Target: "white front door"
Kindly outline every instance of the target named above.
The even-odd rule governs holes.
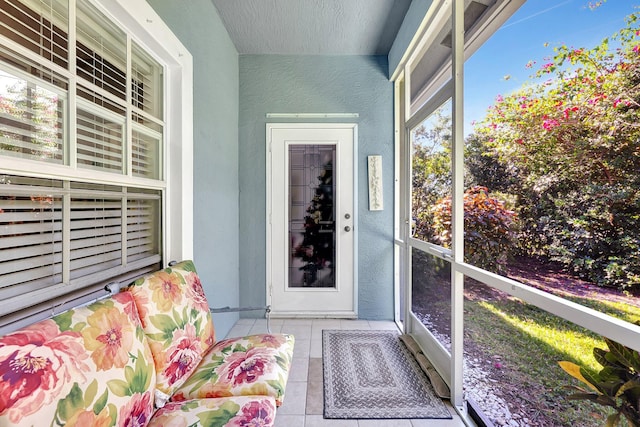
[[[356,317],[354,273],[355,223],[354,185],[355,181],[354,151],[357,127],[353,124],[267,124],[267,296],[274,317]]]

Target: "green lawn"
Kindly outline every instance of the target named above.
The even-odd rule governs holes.
[[[533,417],[545,417],[547,425],[568,426],[603,426],[606,412],[599,406],[583,401],[567,401],[566,396],[571,393],[562,386],[578,383],[568,376],[558,365],[557,361],[568,360],[594,370],[600,369],[592,355],[593,347],[606,348],[603,340],[595,334],[558,317],[516,299],[504,298],[490,301],[465,301],[465,318],[466,338],[476,344],[487,360],[500,360],[500,365],[493,370],[500,383],[500,389],[511,395],[505,400],[513,402],[521,400]],[[632,322],[640,319],[640,308],[620,302],[598,301],[574,298],[574,301],[619,318]]]

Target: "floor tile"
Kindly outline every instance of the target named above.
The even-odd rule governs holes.
[[[411,420],[411,426],[414,427],[465,427],[464,422],[459,418],[455,417],[452,419],[447,420],[439,419],[415,419]]]
[[[348,330],[358,330],[363,329],[367,330],[372,328],[371,327],[368,321],[364,320],[341,320],[341,329]]]
[[[293,358],[291,368],[289,374],[289,381],[303,381],[301,382],[307,381],[308,374],[309,358]]]
[[[231,338],[240,337],[248,335],[252,327],[252,325],[244,324],[236,324],[231,328],[227,334],[226,338]]]
[[[308,415],[322,415],[324,411],[324,399],[323,376],[323,366],[321,358],[311,358],[309,361],[308,371],[307,388],[306,413]]]
[[[358,427],[358,420],[346,420],[328,419],[324,419],[322,415],[306,415],[305,427]]]
[[[311,342],[310,350],[309,354],[311,358],[322,358],[322,340],[320,339],[313,339]]]
[[[303,319],[293,318],[291,319],[282,319],[284,324],[289,325],[296,325],[311,326],[313,323],[313,319]]]
[[[310,354],[310,339],[300,339],[294,336],[295,338],[293,357],[294,359],[299,358],[309,358]]]
[[[249,334],[260,334],[269,333],[269,328],[271,329],[270,333],[279,333],[281,329],[282,325],[269,322],[268,326],[266,319],[257,319],[251,329]]]
[[[372,420],[358,420],[358,426],[361,427],[412,427],[410,420],[404,419],[388,419],[378,420],[380,419]]]
[[[306,381],[302,382],[288,381],[286,387],[284,403],[278,409],[277,414],[296,415],[305,415],[306,399]]]
[[[289,415],[281,414],[277,411],[274,427],[305,427],[305,415]]]
[[[370,321],[372,320],[368,321],[370,326],[372,330],[398,330],[398,327],[395,322],[391,321]]]
[[[316,329],[340,329],[341,327],[341,320],[339,319],[314,319],[313,322],[313,328]]]
[[[296,339],[310,339],[311,337],[312,327],[309,325],[290,325],[286,323],[282,325],[281,332],[294,335]]]

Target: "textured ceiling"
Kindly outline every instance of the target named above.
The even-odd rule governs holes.
[[[412,0],[212,0],[218,11],[239,54],[362,55],[387,55]]]

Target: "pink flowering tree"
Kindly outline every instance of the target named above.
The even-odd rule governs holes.
[[[627,17],[625,28],[592,49],[563,46],[555,48],[551,57],[535,71],[534,80],[511,95],[498,96],[483,121],[475,127],[470,162],[476,166],[475,175],[483,176],[482,165],[497,164],[518,177],[501,190],[510,192],[517,197],[522,228],[521,250],[530,255],[540,255],[563,264],[577,274],[595,282],[629,289],[640,288],[640,30],[637,13]],[[485,181],[478,183],[493,188],[490,175],[484,172]]]

